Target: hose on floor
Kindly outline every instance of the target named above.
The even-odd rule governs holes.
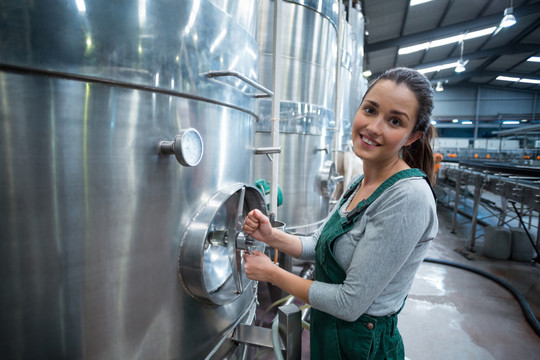
[[[530,326],[531,326],[538,336],[540,336],[540,323],[536,318],[524,296],[515,288],[505,281],[485,271],[466,265],[451,261],[431,258],[425,258],[423,262],[427,262],[445,265],[454,267],[473,272],[484,277],[489,279],[495,282],[509,291],[515,298],[518,302]]]

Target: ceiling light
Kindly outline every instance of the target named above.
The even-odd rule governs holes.
[[[520,79],[516,77],[499,76],[495,79],[498,80],[503,81],[518,82]]]
[[[457,62],[453,62],[451,63],[443,64],[426,68],[421,68],[415,69],[419,72],[423,74],[431,72],[437,72],[446,69],[453,68],[457,66]]]
[[[528,59],[527,60],[527,61],[534,62],[540,62],[540,56],[532,56]]]
[[[463,57],[464,41],[461,41],[460,58],[456,67],[455,68],[455,72],[460,73],[465,71],[465,65],[463,61]]]
[[[452,123],[457,123],[460,121],[458,119],[454,119],[453,118]]]
[[[500,26],[503,27],[508,27],[513,26],[516,22],[516,20],[513,14],[513,7],[511,6],[509,7],[507,7],[504,11],[504,15],[502,20],[501,21]]]
[[[518,81],[522,83],[523,83],[540,84],[540,80],[534,79],[523,78]]]
[[[472,125],[473,124],[472,121],[462,121],[462,124],[465,125]]]
[[[441,81],[438,81],[435,89],[437,92],[441,92],[445,90],[444,89]]]
[[[464,65],[464,64],[461,59],[458,62],[456,67],[455,68],[455,72],[460,73],[465,71],[466,69]]]
[[[518,121],[506,120],[508,121],[503,121],[503,124],[508,125],[515,125],[519,124],[519,121]]]
[[[410,3],[410,5],[411,7],[417,5],[428,2],[433,1],[431,0],[411,0]]]
[[[435,120],[431,120],[431,124],[434,125],[438,124],[437,123]]]
[[[475,31],[464,34],[456,35],[444,38],[426,42],[401,48],[398,50],[398,54],[402,55],[433,48],[450,44],[480,37],[492,34],[497,28],[496,26],[491,27]]]
[[[364,77],[370,77],[372,74],[373,73],[369,70],[364,71],[362,74]]]

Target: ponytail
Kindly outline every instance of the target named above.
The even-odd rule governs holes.
[[[423,171],[427,176],[432,186],[435,184],[436,176],[434,169],[435,162],[434,157],[434,153],[431,144],[432,140],[437,136],[436,130],[433,126],[429,126],[427,130],[423,132],[420,138],[408,146],[403,148],[402,153],[402,159],[412,168],[417,168]]]

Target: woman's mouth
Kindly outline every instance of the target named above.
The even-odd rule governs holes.
[[[366,137],[366,136],[361,135],[361,140],[365,143],[370,146],[381,146],[377,142],[371,139]]]

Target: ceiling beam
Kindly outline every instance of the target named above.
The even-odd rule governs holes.
[[[455,35],[464,31],[464,30],[471,29],[498,24],[501,19],[501,13],[492,15],[439,28],[430,31],[426,31],[419,33],[378,42],[371,44],[367,43],[365,46],[365,51],[369,52],[408,45],[416,43],[424,42],[443,37]],[[514,9],[514,14],[516,17],[525,16],[540,12],[540,2],[515,8]]]

